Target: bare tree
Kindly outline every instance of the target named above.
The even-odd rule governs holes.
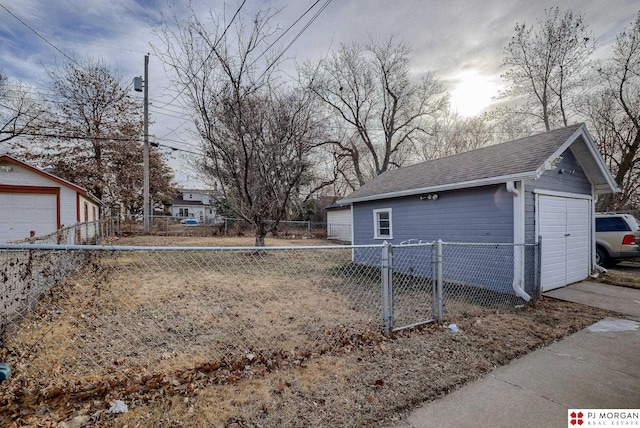
[[[213,14],[209,15],[211,29],[194,12],[186,22],[179,22],[174,13],[177,31],[166,23],[161,34],[164,44],[163,49],[156,48],[157,53],[174,73],[174,82],[195,116],[197,130],[202,142],[203,157],[196,165],[204,175],[220,185],[226,206],[236,215],[255,226],[256,246],[264,246],[266,233],[287,217],[293,202],[311,181],[312,165],[311,154],[321,140],[317,134],[320,129],[312,98],[305,93],[287,85],[279,85],[275,74],[277,60],[268,58],[265,54],[275,41],[269,23],[274,15],[270,10],[263,10],[253,17],[247,26],[242,17],[228,23]]]
[[[590,120],[595,139],[606,162],[623,193],[616,195],[605,195],[599,202],[599,210],[612,210],[626,208],[638,209],[640,205],[640,156],[639,152],[640,146],[640,13],[638,13],[635,23],[628,29],[618,36],[615,44],[612,58],[597,69],[603,83],[603,89],[585,101],[584,110]]]
[[[407,43],[397,43],[391,38],[384,43],[372,39],[366,44],[342,44],[338,51],[314,65],[307,64],[303,70],[306,86],[326,105],[333,116],[336,132],[332,140],[336,160],[341,166],[341,174],[354,189],[387,170],[401,165],[409,156],[407,149],[414,142],[429,132],[430,120],[446,105],[447,99],[439,82],[429,73],[416,80],[410,75],[409,64],[411,49]]]
[[[83,63],[70,62],[63,66],[49,71],[54,99],[50,104],[47,131],[40,134],[40,151],[30,150],[31,160],[53,166],[55,174],[85,188],[107,204],[119,204],[130,213],[139,213],[142,208],[143,157],[142,152],[142,110],[139,102],[130,97],[128,86],[120,76],[110,70],[106,63],[87,58]],[[172,175],[171,170],[153,148],[150,155],[150,180],[154,185],[151,195],[153,199],[166,200],[167,194],[173,194],[171,183]]]
[[[522,120],[526,120],[544,124],[545,129],[549,130],[556,126],[569,124],[572,98],[584,84],[584,72],[587,68],[589,58],[595,47],[595,41],[581,15],[568,10],[562,15],[557,7],[546,11],[546,20],[542,22],[537,30],[524,24],[516,24],[515,33],[505,50],[503,65],[508,70],[501,76],[512,85],[499,97],[522,101],[520,107],[509,109],[508,114],[521,116]]]
[[[494,137],[494,130],[495,126],[491,124],[487,117],[483,116],[478,116],[465,118],[454,112],[450,108],[445,110],[445,113],[438,117],[433,126],[432,135],[425,139],[420,145],[416,147],[416,152],[422,160],[428,160],[457,154],[487,146],[498,141]]]
[[[31,135],[39,131],[41,127],[41,120],[45,110],[42,105],[42,101],[31,95],[27,87],[21,82],[12,80],[0,73],[0,143],[6,142],[21,136]]]

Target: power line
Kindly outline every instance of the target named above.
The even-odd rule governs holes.
[[[109,141],[136,142],[142,142],[143,140],[138,137],[113,137],[105,136],[107,137],[90,136],[70,135],[57,133],[45,132],[20,132],[19,135],[24,136],[44,137],[53,138],[76,140],[86,140]],[[0,132],[0,134],[11,134],[11,132]]]
[[[187,121],[192,119],[194,117],[190,117],[187,115],[179,116],[159,111],[157,111],[154,109],[150,109],[150,112],[155,114],[158,115],[170,117],[181,120]]]
[[[41,39],[72,62],[84,69],[81,65],[52,43],[30,26],[1,3],[0,2],[0,7],[1,7],[17,20]]]
[[[247,0],[243,0],[243,1],[238,8],[234,14],[220,37],[216,42],[205,59],[200,66],[192,76],[187,84],[184,85],[177,95],[176,95],[168,102],[163,105],[164,106],[170,105],[173,102],[179,97],[180,97],[192,80],[194,75],[198,73],[209,59],[213,53],[219,42],[223,39],[231,25],[240,12]]]
[[[108,141],[131,142],[137,142],[142,143],[143,139],[139,137],[135,137],[131,138],[127,137],[96,137],[76,135],[65,134],[46,132],[23,132],[18,135],[25,136],[55,138],[73,140],[89,140]],[[206,156],[206,154],[202,152],[194,152],[194,151],[157,142],[151,142],[150,145],[154,147],[162,147],[177,151],[202,156]],[[180,144],[187,144],[179,141],[164,138],[159,140],[170,141]],[[0,132],[0,134],[10,134],[10,132]]]
[[[178,129],[181,128],[184,132],[189,133],[193,132],[193,130],[186,127],[185,128],[185,123],[188,121],[183,121],[173,128],[160,137],[156,138],[164,139],[168,137],[169,135],[173,134],[178,135]]]
[[[308,28],[328,6],[332,0],[326,0],[319,10],[314,15],[287,46],[267,68],[263,72],[260,76],[261,78],[267,73],[269,69],[273,67],[282,56],[291,46]],[[255,59],[252,62],[249,66],[254,64],[263,56],[280,40],[299,22],[322,0],[317,0],[301,15],[281,34]],[[231,24],[238,14],[247,0],[244,0],[237,10],[236,12],[220,37],[216,42],[205,59],[200,65],[196,71],[192,76],[198,73],[209,59],[213,53],[218,44],[223,38]],[[171,100],[163,105],[164,106],[170,105],[174,101],[186,90],[187,85],[191,83],[194,77],[191,77],[186,85],[184,85],[178,94],[174,96]]]
[[[254,64],[263,56],[280,40],[305,16],[322,0],[316,0],[315,2],[281,34],[252,62],[249,67],[250,67]]]
[[[171,113],[182,115],[187,114],[184,110],[181,110],[171,109],[164,106],[156,106],[155,102],[156,103],[158,103],[162,101],[155,99],[150,99],[150,107],[154,107],[153,108],[167,111]]]
[[[206,154],[202,152],[196,152],[185,149],[174,147],[166,144],[158,143],[152,143],[158,146],[170,149],[173,151],[177,151],[190,154],[201,156],[206,156]]]
[[[263,72],[259,77],[258,80],[262,78],[280,59],[284,54],[310,26],[318,17],[328,6],[332,0],[327,0],[321,7],[307,23],[298,33],[293,39],[272,62]]]

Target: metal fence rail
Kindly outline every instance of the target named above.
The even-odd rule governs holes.
[[[150,234],[164,236],[234,236],[249,235],[254,233],[254,227],[248,222],[241,219],[220,217],[213,219],[200,219],[185,217],[163,216],[152,216],[150,220]],[[299,221],[279,221],[277,226],[272,222],[268,224],[268,229],[272,236],[290,237],[323,238],[327,237],[327,224],[323,222]],[[123,226],[123,231],[131,233],[142,233],[142,222],[128,217]]]
[[[363,340],[382,330],[389,332],[431,321],[454,321],[474,307],[512,307],[525,301],[514,294],[514,258],[518,259],[518,246],[499,244],[462,244],[422,243],[403,245],[210,248],[196,247],[133,247],[61,245],[0,245],[0,276],[3,280],[0,301],[2,356],[16,367],[16,378],[45,379],[61,388],[81,388],[100,378],[116,382],[119,376],[221,368],[249,371],[259,362],[263,370],[275,367],[282,361],[297,361],[326,352],[357,336]],[[530,291],[537,287],[536,267],[525,263],[523,273]],[[533,245],[524,251],[538,251]]]
[[[83,245],[100,244],[105,239],[118,233],[120,224],[118,218],[108,217],[95,221],[80,223],[61,228],[54,232],[46,235],[36,236],[13,242],[13,244],[48,244],[71,245]]]

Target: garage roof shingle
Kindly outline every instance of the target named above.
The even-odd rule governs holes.
[[[496,177],[515,176],[535,172],[584,124],[578,124],[535,135],[442,158],[432,160],[385,172],[372,181],[367,183],[339,202],[343,203],[371,199],[378,199],[382,194],[389,197],[415,189],[426,189],[459,183],[466,183],[486,180]]]

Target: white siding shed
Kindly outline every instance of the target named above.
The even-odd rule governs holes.
[[[7,155],[0,155],[0,242],[10,242],[20,240],[34,236],[43,236],[54,232],[60,228],[78,223],[94,221],[99,219],[101,202],[86,191],[87,190],[47,172],[34,167]]]
[[[352,243],[352,215],[351,204],[345,205],[333,205],[325,208],[327,216],[327,238],[329,239]]]

